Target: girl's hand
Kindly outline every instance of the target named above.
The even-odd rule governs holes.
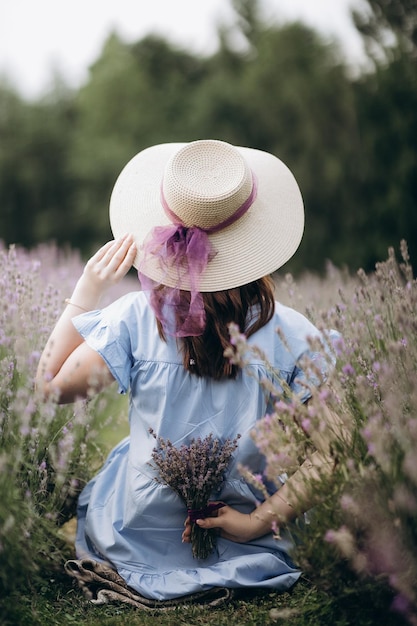
[[[127,273],[132,266],[136,255],[136,245],[131,234],[108,242],[99,249],[90,259],[87,263],[84,270],[84,276],[95,285],[104,290],[119,282]]]
[[[88,311],[96,308],[101,297],[107,289],[121,280],[133,264],[136,254],[136,246],[130,234],[119,239],[107,243],[87,262],[84,271],[75,288],[43,351],[38,367],[36,378],[37,388],[46,396],[51,393],[58,394],[58,401],[62,403],[71,402],[80,397],[88,397],[93,390],[97,391],[113,381],[113,377],[101,356],[86,344],[72,323],[72,318],[83,310]]]
[[[238,543],[245,543],[264,535],[272,531],[271,520],[263,520],[256,514],[256,510],[250,514],[244,514],[226,505],[216,511],[214,516],[195,521],[199,527],[205,529],[218,528],[222,537]],[[182,535],[182,541],[186,543],[190,543],[191,531],[191,523],[188,517],[185,522],[185,529]]]
[[[126,235],[118,239],[110,241],[100,248],[88,261],[71,297],[71,301],[87,309],[94,308],[97,304],[101,296],[112,286],[118,283],[127,273],[132,266],[136,256],[137,250],[132,235]]]

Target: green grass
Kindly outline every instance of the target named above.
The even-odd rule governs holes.
[[[346,594],[339,600],[318,590],[304,578],[289,592],[280,594],[267,592],[255,595],[246,594],[244,599],[236,600],[224,606],[215,608],[205,608],[193,606],[179,607],[166,611],[142,611],[123,604],[96,606],[87,601],[72,581],[60,571],[46,577],[40,585],[29,585],[26,593],[0,599],[0,625],[5,626],[83,626],[149,626],[157,624],[164,626],[180,625],[257,626],[276,624],[291,626],[397,626],[405,624],[398,615],[387,611],[389,598],[380,597],[378,606],[371,598],[365,584],[362,590]]]
[[[115,383],[112,388],[113,394],[109,393],[106,405],[101,417],[103,427],[97,430],[96,442],[99,449],[105,454],[107,453],[125,437],[129,434],[128,411],[128,395],[121,395],[117,394],[117,388]]]

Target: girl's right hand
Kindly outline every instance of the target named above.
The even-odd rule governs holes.
[[[250,514],[244,514],[229,506],[226,505],[216,511],[212,516],[197,520],[196,523],[201,529],[218,529],[219,534],[224,538],[239,543],[245,543],[264,535],[272,532],[272,524],[270,519],[265,520],[260,518],[257,514],[256,509]],[[185,522],[185,527],[182,537],[182,542],[189,543],[191,540],[191,524],[189,516]]]

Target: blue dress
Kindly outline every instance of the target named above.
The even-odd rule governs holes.
[[[184,369],[175,338],[162,341],[159,337],[154,315],[143,292],[132,292],[105,308],[77,316],[72,322],[88,344],[102,356],[116,380],[121,394],[130,391],[129,415],[130,435],[113,449],[99,473],[87,484],[79,498],[76,546],[77,556],[111,564],[131,588],[148,598],[166,600],[217,587],[256,587],[284,591],[295,583],[300,574],[289,556],[292,545],[290,535],[284,531],[279,541],[271,533],[245,544],[236,543],[219,537],[216,550],[203,562],[192,557],[191,546],[181,541],[186,513],[185,505],[171,489],[155,481],[155,472],[149,464],[156,439],[148,432],[150,427],[161,437],[170,439],[174,445],[186,444],[193,438],[212,435],[222,440],[241,435],[224,483],[212,499],[221,500],[244,513],[252,512],[259,500],[259,494],[239,475],[238,464],[247,466],[257,473],[263,472],[264,462],[250,435],[255,423],[268,412],[268,400],[258,381],[270,375],[261,359],[252,358],[247,371],[240,371],[236,380],[215,380],[196,377]],[[250,343],[259,347],[291,387],[307,401],[309,392],[299,383],[306,375],[297,367],[296,360],[310,349],[306,338],[320,335],[319,331],[300,313],[277,303],[273,319],[249,339]],[[276,331],[279,326],[284,334],[288,347],[284,346]]]

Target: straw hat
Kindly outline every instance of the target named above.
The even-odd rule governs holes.
[[[294,176],[281,160],[266,152],[245,147],[236,147],[218,140],[201,140],[188,143],[168,143],[146,148],[128,162],[117,179],[110,199],[110,223],[115,238],[127,233],[132,233],[138,246],[138,253],[134,265],[144,274],[155,281],[173,288],[177,279],[174,270],[172,276],[161,270],[157,263],[148,262],[145,258],[142,246],[154,227],[167,226],[176,222],[188,227],[198,227],[206,232],[214,253],[200,278],[199,287],[200,292],[225,290],[249,283],[276,270],[291,258],[300,244],[304,227],[304,214],[302,197]],[[182,289],[190,289],[185,277]],[[226,224],[216,231],[216,225]]]

